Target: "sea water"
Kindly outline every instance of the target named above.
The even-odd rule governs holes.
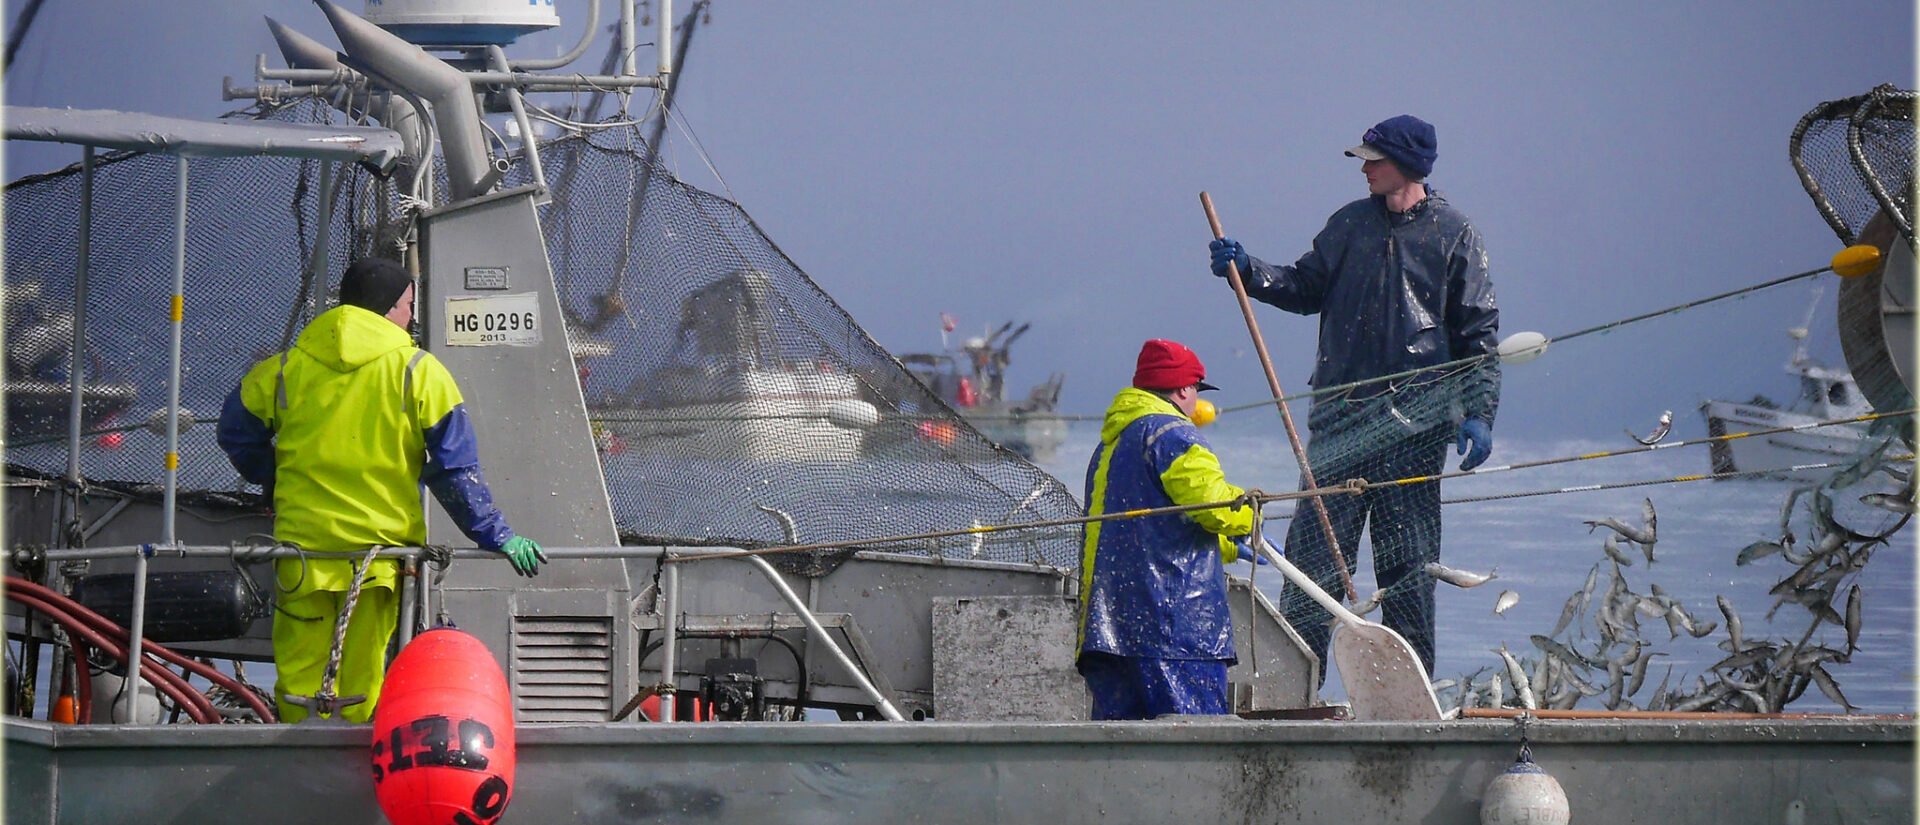
[[[1726,596],[1742,619],[1746,640],[1798,641],[1813,621],[1807,609],[1790,601],[1765,618],[1777,599],[1767,591],[1796,568],[1776,554],[1741,567],[1734,562],[1740,550],[1756,540],[1778,540],[1781,509],[1795,481],[1730,479],[1664,483],[1443,505],[1442,563],[1481,574],[1497,570],[1497,578],[1469,590],[1438,584],[1435,679],[1454,679],[1503,664],[1493,650],[1503,644],[1519,657],[1541,655],[1528,636],[1550,634],[1569,596],[1581,589],[1594,565],[1606,562],[1601,548],[1606,528],[1590,532],[1584,521],[1613,517],[1633,526],[1640,523],[1643,500],[1652,500],[1659,518],[1654,564],[1648,566],[1638,547],[1620,542],[1636,561],[1622,571],[1634,593],[1646,594],[1655,583],[1699,620],[1720,624],[1711,635],[1672,639],[1664,620],[1640,618],[1641,635],[1658,652],[1638,699],[1643,704],[1671,665],[1670,689],[1696,690],[1695,678],[1729,654],[1715,644],[1728,638],[1716,596]],[[1909,522],[1874,552],[1863,572],[1849,580],[1862,588],[1862,630],[1851,662],[1826,664],[1848,700],[1865,713],[1915,712],[1915,529]],[[1443,481],[1443,500],[1676,478],[1710,472],[1706,446],[1688,446]],[[1297,489],[1299,469],[1278,418],[1241,414],[1204,430],[1232,483],[1275,493]],[[1623,434],[1616,442],[1497,440],[1489,467],[1636,448]],[[1073,422],[1066,442],[1044,467],[1081,495],[1088,458],[1098,438],[1098,422]],[[1899,518],[1858,503],[1862,493],[1897,489],[1884,474],[1831,493],[1845,524],[1889,529]],[[1277,603],[1283,578],[1275,570],[1234,563],[1229,573],[1254,576],[1260,590]],[[1354,584],[1362,600],[1374,590],[1370,546],[1362,539]],[[1839,712],[1838,706],[1812,687],[1787,709],[1796,712]],[[1813,637],[1816,643],[1845,650],[1845,629],[1823,624]],[[1343,700],[1337,669],[1330,668],[1322,699]],[[1521,601],[1501,615],[1492,611],[1502,590],[1515,591]],[[1807,497],[1801,498],[1794,526],[1804,547]],[[1611,574],[1609,562],[1601,570],[1594,602],[1603,598]],[[1581,649],[1592,650],[1595,636],[1589,612]],[[1278,539],[1288,523],[1273,520],[1267,530]],[[1845,611],[1845,586],[1833,608]],[[1588,698],[1579,707],[1598,708],[1598,698]],[[1450,448],[1447,470],[1459,463]],[[1279,503],[1273,512],[1284,514],[1290,505]]]

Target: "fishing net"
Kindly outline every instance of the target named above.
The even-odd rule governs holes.
[[[915,379],[768,239],[737,204],[681,182],[652,161],[630,129],[549,141],[541,153],[554,200],[540,214],[619,532],[624,542],[749,546],[846,541],[870,550],[1076,566],[1078,527],[999,531],[958,540],[876,543],[875,538],[1074,517],[1079,507],[1062,483],[987,439]],[[356,168],[342,170],[330,190],[330,218],[319,228],[320,168],[297,159],[194,159],[189,167],[186,300],[181,405],[202,423],[182,433],[179,479],[186,490],[249,493],[218,448],[209,422],[248,366],[280,349],[312,316],[331,306],[336,279],[349,259],[408,240],[410,230],[394,184]],[[173,269],[172,203],[179,161],[145,154],[115,154],[97,161],[93,211],[93,234],[85,298],[87,407],[79,468],[87,480],[149,485],[162,479],[163,422],[148,419],[166,405],[170,332],[166,319]],[[64,474],[81,177],[78,167],[17,181],[6,189],[6,289],[10,471],[41,476]],[[340,116],[309,100],[276,109],[270,118],[326,123]],[[309,274],[306,262],[323,230],[326,264]],[[532,182],[527,163],[518,158],[504,185]]]
[[[1546,350],[1464,363],[1309,393],[1291,403],[1316,487],[1370,482],[1364,494],[1325,494],[1326,524],[1309,501],[1272,506],[1268,529],[1295,564],[1336,597],[1346,587],[1327,538],[1329,525],[1352,579],[1356,608],[1405,636],[1430,668],[1466,668],[1443,697],[1449,705],[1777,711],[1809,692],[1850,708],[1833,674],[1853,656],[1900,655],[1860,639],[1866,564],[1907,526],[1913,504],[1910,363],[1912,294],[1913,93],[1884,88],[1817,107],[1792,135],[1793,160],[1819,210],[1846,244],[1873,243],[1888,262],[1871,273],[1843,278],[1816,270],[1754,277],[1765,284],[1546,338]],[[1467,404],[1490,381],[1502,388],[1500,439],[1493,460],[1475,474],[1460,474],[1454,445]],[[1325,659],[1330,617],[1289,584],[1280,599],[1291,624]],[[1533,422],[1580,422],[1628,409],[1611,431],[1529,442],[1504,435]],[[1756,357],[1784,360],[1790,377],[1739,386],[1719,377],[1753,377]],[[1699,409],[1633,410],[1627,397]],[[1502,547],[1509,567],[1493,571],[1486,560]],[[1287,452],[1274,421],[1268,452]],[[1676,353],[1685,353],[1687,370],[1666,370]],[[1291,453],[1273,459],[1295,467]]]

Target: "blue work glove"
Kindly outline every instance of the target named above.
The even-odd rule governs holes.
[[[1264,554],[1255,551],[1250,544],[1248,536],[1241,536],[1233,539],[1239,550],[1239,561],[1250,561],[1257,565],[1271,565]],[[1263,535],[1262,540],[1268,547],[1274,549],[1276,554],[1284,556],[1284,552]]]
[[[517,535],[510,539],[501,551],[506,555],[517,572],[524,577],[538,576],[538,564],[548,560],[541,548],[537,543],[522,536]]]
[[[1459,470],[1466,471],[1476,468],[1488,458],[1492,450],[1493,442],[1490,425],[1478,418],[1469,418],[1461,426],[1457,439],[1456,452],[1467,456],[1459,466]]]
[[[1230,238],[1220,238],[1209,243],[1212,272],[1218,277],[1227,278],[1229,262],[1236,267],[1243,278],[1249,275],[1250,259],[1240,243]]]

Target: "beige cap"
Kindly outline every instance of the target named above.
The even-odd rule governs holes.
[[[1345,156],[1356,157],[1370,161],[1386,160],[1388,156],[1376,147],[1366,143],[1362,143],[1345,151]]]

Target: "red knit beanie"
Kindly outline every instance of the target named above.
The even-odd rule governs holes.
[[[1180,343],[1162,339],[1153,339],[1145,342],[1138,357],[1132,386],[1142,389],[1165,391],[1177,390],[1197,384],[1200,390],[1218,389],[1205,381],[1205,368],[1196,354]]]

